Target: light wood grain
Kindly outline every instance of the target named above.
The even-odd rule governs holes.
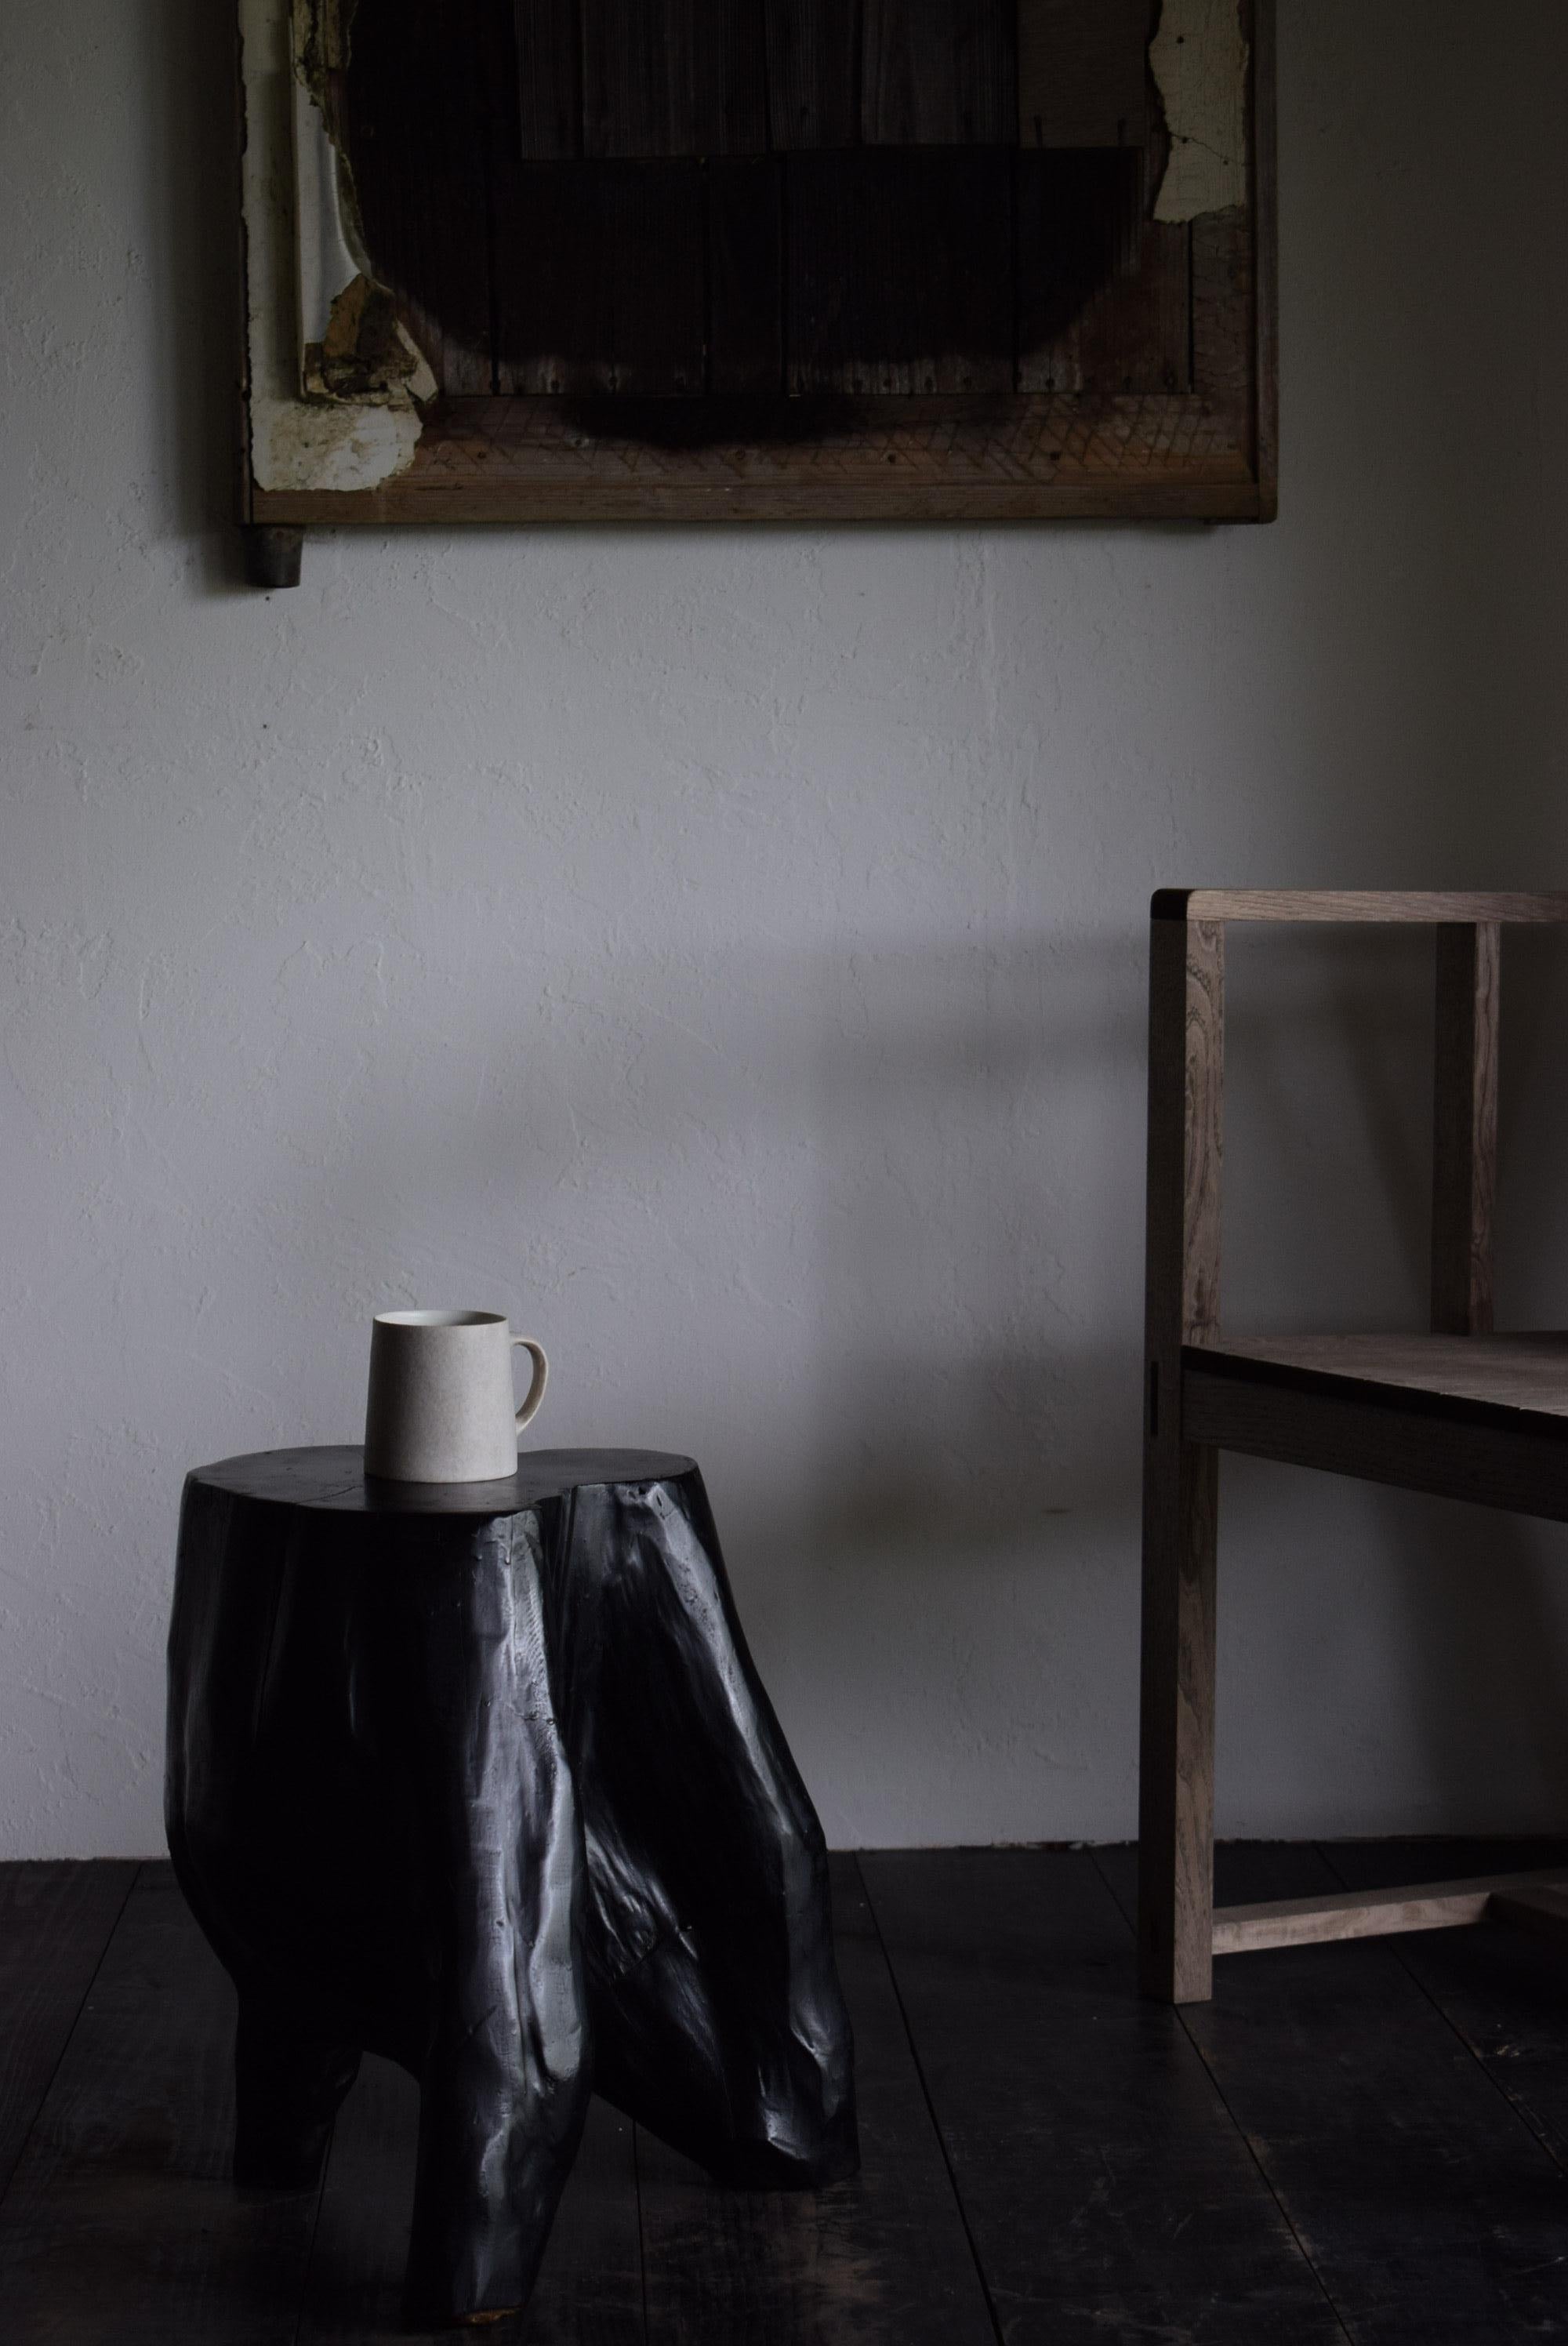
[[[1067,394],[978,402],[963,395],[912,395],[864,403],[841,398],[714,399],[704,405],[700,444],[664,446],[631,433],[623,400],[571,396],[449,400],[427,423],[410,471],[373,492],[269,492],[259,520],[378,523],[398,519],[575,519],[621,514],[647,518],[809,517],[818,498],[844,518],[863,511],[885,520],[983,512],[1002,520],[1048,510],[1063,516],[1138,510],[1128,494],[1124,467],[1135,453],[1140,480],[1162,512],[1197,518],[1212,502],[1239,518],[1257,492],[1230,421],[1212,415],[1201,397],[1146,394],[1087,402]],[[671,411],[650,404],[643,422],[662,429]],[[595,166],[596,173],[635,173],[658,166]],[[598,291],[582,290],[591,313]]]
[[[1184,1360],[1182,1404],[1187,1438],[1229,1450],[1554,1520],[1568,1520],[1568,1419],[1560,1406],[1548,1409],[1458,1395],[1380,1377],[1349,1376],[1229,1348],[1188,1350]],[[1505,1345],[1509,1339],[1473,1339],[1470,1342]]]
[[[1488,1334],[1493,1324],[1493,1246],[1498,1093],[1501,929],[1497,922],[1439,925],[1436,935],[1436,977],[1431,1312],[1432,1330],[1463,1335]]]
[[[679,524],[748,521],[1006,522],[1131,519],[1247,522],[1259,518],[1259,498],[1254,483],[1216,476],[1149,482],[951,482],[854,479],[830,483],[795,481],[641,480],[634,474],[616,482],[592,477],[585,465],[585,478],[567,481],[395,479],[375,492],[252,491],[249,516],[259,522],[350,527],[488,522],[504,525],[659,521]]]
[[[1218,1329],[1222,1150],[1224,937],[1215,923],[1173,928],[1156,923],[1151,931],[1144,1486],[1139,1959],[1144,1992],[1176,2003],[1202,2000],[1209,1994],[1212,1879],[1215,1608],[1217,1463],[1213,1448],[1195,1448],[1185,1435],[1181,1396],[1183,1345],[1211,1341]]]
[[[1218,1339],[1223,1136],[1224,937],[1220,925],[1196,922],[1188,927],[1185,954],[1183,1188],[1181,1341],[1186,1344],[1213,1343]]]
[[[1563,1903],[1564,1929],[1568,1933],[1568,1883],[1562,1867],[1537,1872],[1269,1901],[1216,1908],[1213,1920],[1213,1951],[1216,1956],[1256,1950],[1475,1924],[1493,1911],[1493,1901],[1534,1897],[1546,1886]]]
[[[1476,1336],[1410,1333],[1328,1333],[1258,1338],[1227,1337],[1219,1349],[1232,1361],[1258,1362],[1314,1376],[1351,1379],[1499,1410],[1542,1413],[1556,1418],[1568,1417],[1568,1331],[1530,1331]]]
[[[1154,896],[1152,910],[1155,920],[1350,923],[1568,923],[1568,892],[1325,891],[1305,890],[1160,890]]]
[[[1423,1892],[1211,1913],[1217,1452],[1226,1449],[1559,1520],[1568,1520],[1568,1335],[1494,1336],[1492,1331],[1501,924],[1568,920],[1568,893],[1165,889],[1152,900],[1151,944],[1139,1943],[1144,1990],[1179,2002],[1207,1999],[1213,1952],[1478,1919],[1485,1897],[1444,1888],[1438,1914]],[[1222,1341],[1218,1331],[1224,928],[1229,921],[1425,923],[1437,927],[1431,1335],[1347,1334]]]

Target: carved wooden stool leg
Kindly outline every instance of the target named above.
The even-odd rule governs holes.
[[[310,2180],[361,2048],[399,2061],[422,2085],[422,2116],[404,2309],[417,2327],[482,2320],[525,2303],[580,2136],[592,2084],[725,2179],[767,2185],[813,2183],[852,2169],[857,2158],[850,2025],[833,1968],[824,1839],[740,1636],[700,1477],[691,1461],[637,1453],[535,1454],[502,1485],[372,1487],[353,1450],[224,1461],[188,1484],[169,1642],[168,1833],[181,1887],[241,1994],[237,2173],[247,2182]]]
[[[599,2090],[727,2182],[773,2187],[818,2184],[858,2167],[850,2029],[833,1962],[826,1849],[820,1827],[745,1646],[699,1475],[661,1484],[578,1491],[567,1573],[572,1596],[592,1610],[596,1670],[576,1770],[585,1808],[591,1885],[589,1936]]]
[[[300,2015],[251,1994],[241,1994],[236,2043],[236,2129],[233,2170],[235,2183],[252,2188],[304,2188],[313,2187],[319,2178],[335,2114],[359,2072],[360,2049],[334,2044],[310,2028]]]
[[[546,1659],[537,1533],[530,1516],[494,1522],[444,1568],[438,1604],[417,1591],[417,1668],[409,1728],[419,1759],[439,1971],[435,2023],[423,2073],[418,2168],[404,2300],[411,2322],[433,2324],[517,2308],[526,2301],[581,2135],[591,2087],[578,1924],[583,1873],[582,1841],[572,1778],[557,1729]]]

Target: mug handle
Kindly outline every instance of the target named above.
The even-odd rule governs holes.
[[[535,1341],[523,1337],[514,1337],[511,1340],[513,1349],[524,1349],[530,1355],[534,1364],[533,1379],[526,1397],[515,1414],[516,1432],[520,1434],[535,1414],[542,1402],[547,1382],[548,1364],[544,1350]]]

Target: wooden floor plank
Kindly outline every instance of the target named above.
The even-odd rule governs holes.
[[[14,1863],[0,1866],[0,2192],[2,2198],[136,1875],[136,1864],[112,1862]]]
[[[338,2118],[324,2183],[298,2346],[368,2346],[422,2335],[448,2346],[453,2332],[409,2333],[400,2326],[400,2297],[412,2213],[419,2108],[417,2083],[391,2063],[369,2055]],[[484,2337],[498,2342],[526,2338],[527,2346],[643,2346],[642,2284],[633,2129],[619,2114],[595,2099],[525,2319],[484,2324]]]
[[[859,2177],[817,2193],[748,2193],[718,2189],[685,2161],[641,2131],[638,2139],[650,2346],[994,2346],[995,2333],[923,2095],[886,1962],[853,1858],[833,1860],[833,1893],[839,1967],[855,2032],[862,2165]]]
[[[1109,2339],[1415,2346],[1568,2338],[1568,2006],[1562,1954],[1499,1925],[1234,1956],[1217,1964],[1216,2002],[1178,2014],[1134,1994],[1130,1914],[1134,1852],[982,1851],[892,1854],[834,1862],[840,1964],[856,2025],[866,2167],[860,2179],[818,2195],[728,2194],[596,2104],[528,2319],[488,2333],[545,2346],[1058,2346]],[[395,2337],[418,2113],[414,2086],[390,2066],[370,2061],[341,2118],[318,2216],[315,2194],[239,2194],[230,2186],[232,1994],[163,1867],[134,1868],[0,1868],[0,2123],[15,2168],[0,2211],[0,2338],[9,2346],[376,2346]],[[1568,1862],[1568,1841],[1221,1848],[1217,1890],[1226,1902],[1307,1895]]]
[[[1185,2009],[1183,2016],[1358,2346],[1471,2346],[1568,2337],[1568,2182],[1404,1967],[1401,1947],[1374,1940],[1227,1956],[1217,1965],[1215,2002]],[[1226,1847],[1217,1853],[1217,1891],[1225,1902],[1308,1894],[1335,1886],[1326,1858],[1308,1847],[1276,1844]]]
[[[861,1864],[1007,2346],[1074,2346],[1073,2342],[1152,2337],[1205,2346],[1343,2345],[1343,2332],[1173,2009],[1137,1997],[1132,1934],[1086,1852],[985,1851],[878,1854]]]
[[[148,1865],[139,1872],[0,2208],[0,2298],[6,2346],[158,2346],[191,2340],[204,2346],[291,2346],[315,2208],[315,2193],[238,2194],[231,2185],[233,1991],[189,1916],[167,1865]]]
[[[1493,2081],[1565,2170],[1568,2167],[1568,1967],[1563,1952],[1501,1923],[1486,1923],[1471,1930],[1427,1934],[1401,1941],[1395,1952]],[[1326,1844],[1322,1854],[1348,1889],[1379,1888],[1415,1876],[1409,1869],[1429,1867],[1441,1875],[1475,1862],[1502,1870],[1568,1862],[1568,1839],[1417,1840]]]

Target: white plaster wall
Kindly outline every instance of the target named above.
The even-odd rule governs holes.
[[[239,590],[226,527],[231,292],[226,8],[213,0],[8,0],[0,20],[4,413],[0,1163],[0,1855],[158,1849],[162,1643],[182,1471],[234,1450],[356,1436],[370,1312],[412,1300],[502,1304],[548,1342],[556,1366],[542,1439],[689,1446],[704,1462],[758,1656],[835,1842],[1125,1836],[1134,1825],[1145,899],[1158,882],[1563,884],[1566,195],[1562,163],[1568,14],[1553,0],[1486,10],[1453,0],[1281,0],[1285,515],[1277,528],[507,533],[316,538],[298,594]],[[1220,1827],[1288,1832],[1560,1824],[1568,1801],[1568,1544],[1557,1532],[1240,1464],[1226,1473]],[[1412,940],[1318,940],[1237,951],[1230,1267],[1238,1319],[1418,1318],[1424,1245],[1425,961]],[[1529,944],[1515,954],[1506,1113],[1507,1301],[1537,1322],[1568,1314],[1557,1162],[1568,1164],[1562,961]]]

